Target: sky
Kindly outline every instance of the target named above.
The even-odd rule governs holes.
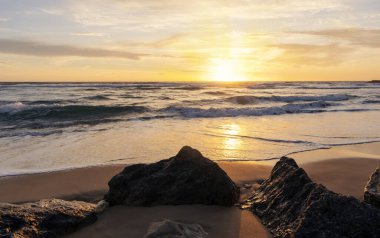
[[[0,81],[180,81],[329,81],[380,80],[380,0],[322,0],[316,1],[282,0],[193,0],[189,1],[177,0],[32,0],[0,0]]]

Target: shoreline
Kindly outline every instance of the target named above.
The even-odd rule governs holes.
[[[99,201],[108,188],[107,182],[129,164],[114,164],[112,165],[103,165],[69,169],[47,172],[18,175],[4,176],[0,177],[0,190],[3,194],[0,198],[0,202],[17,203],[35,201],[46,198],[51,198],[76,199],[86,201]],[[380,142],[338,146],[327,149],[321,149],[295,153],[289,156],[295,159],[300,166],[304,168],[314,181],[343,194],[352,195],[360,199],[362,191],[368,177],[380,163]],[[238,185],[251,184],[260,179],[266,179],[276,161],[215,161]],[[347,178],[351,178],[350,184],[346,184]],[[357,186],[350,186],[352,182],[357,183]],[[34,191],[29,191],[32,186]]]
[[[272,236],[257,217],[251,212],[234,207],[227,207],[196,205],[182,205],[176,206],[140,207],[115,206],[108,209],[100,215],[97,222],[66,236],[70,238],[89,237],[141,237],[145,234],[150,223],[164,219],[169,219],[186,223],[194,223],[202,225],[211,238],[248,238],[254,234],[258,237],[268,238]],[[108,181],[124,168],[126,164],[119,165],[97,166],[25,175],[0,177],[0,203],[21,203],[38,201],[42,199],[55,198],[67,200],[80,200],[94,203],[103,199],[104,194],[108,191]],[[367,143],[358,145],[339,146],[328,149],[322,149],[296,153],[290,156],[296,160],[314,182],[322,184],[331,191],[356,197],[357,199],[362,200],[364,188],[369,176],[380,164],[380,143]],[[241,189],[240,201],[246,199],[258,185],[257,181],[268,178],[274,164],[264,163],[260,161],[216,161],[219,165]]]
[[[59,168],[50,170],[34,171],[22,173],[8,174],[4,175],[0,175],[0,181],[3,179],[10,179],[14,177],[25,176],[35,175],[42,174],[46,174],[64,172],[68,172],[74,170],[83,169],[100,168],[118,166],[127,166],[131,164],[125,163],[119,163],[121,164],[116,163],[114,164],[110,163],[106,164],[107,163],[101,163],[101,164],[85,166],[81,167],[75,167]],[[335,148],[342,148],[359,145],[374,144],[379,144],[380,148],[380,140],[378,141],[360,142],[354,143],[342,144],[325,147],[318,148],[298,151],[283,155],[284,156],[294,158],[292,157],[297,156],[300,154],[316,151],[331,150]],[[273,166],[280,158],[269,158],[271,159],[253,160],[245,160],[241,159],[227,160],[213,160],[214,162],[219,163],[241,162],[245,162],[249,163],[250,162],[259,163],[264,165]],[[296,161],[302,164],[311,162],[313,161]],[[380,150],[379,148],[378,158],[380,159]],[[164,159],[166,158],[161,158]]]

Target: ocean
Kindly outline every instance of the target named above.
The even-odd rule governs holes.
[[[174,155],[184,145],[189,145],[200,150],[206,156],[213,160],[248,160],[263,161],[296,152],[340,145],[380,141],[380,84],[361,82],[259,82],[238,84],[228,83],[117,83],[0,83],[0,176],[51,171],[82,167],[123,163],[145,163],[157,161]]]

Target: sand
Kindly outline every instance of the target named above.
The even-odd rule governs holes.
[[[242,211],[234,207],[224,207],[196,205],[185,205],[181,206],[161,206],[148,208],[144,207],[132,207],[120,206],[112,207],[103,214],[96,223],[66,237],[74,238],[87,237],[99,238],[115,237],[142,238],[146,232],[151,222],[158,221],[165,219],[170,219],[181,222],[188,223],[196,223],[201,225],[208,234],[208,238],[223,238],[246,237],[252,237],[253,233],[257,237],[271,237],[257,218],[247,211]]]
[[[241,237],[272,237],[260,223],[259,219],[247,211],[242,211],[234,207],[227,207],[192,205],[184,206],[162,206],[149,208],[117,206],[109,209],[101,215],[96,223],[68,236],[69,237],[142,237],[151,222],[167,219],[171,219],[187,223],[197,223],[202,225],[209,234],[209,237]],[[110,166],[76,169],[57,172],[0,178],[0,202],[18,203],[39,200],[45,198],[51,198],[74,199],[88,201],[99,201],[108,188],[107,183],[111,177],[121,171],[125,165]],[[306,171],[315,182],[321,183],[331,190],[340,193],[354,196],[362,200],[363,189],[370,175],[380,164],[380,143],[372,143],[359,145],[341,146],[328,149],[311,151],[293,154],[288,156],[294,158]],[[264,179],[268,177],[274,163],[250,162],[219,162],[219,164],[238,185],[249,184],[254,184],[257,179]],[[250,189],[243,189],[243,198],[250,194]]]
[[[362,200],[364,188],[370,176],[380,164],[380,143],[370,143],[366,144],[361,144],[335,147],[330,149],[317,150],[293,154],[288,156],[295,159],[299,165],[303,168],[314,181],[323,185],[332,191],[346,195],[350,195]]]
[[[47,198],[58,198],[70,200],[74,199],[91,202],[92,201],[100,200],[108,188],[107,184],[111,177],[121,171],[126,166],[122,165],[117,165],[115,166],[108,166],[85,168],[75,169],[56,172],[17,176],[6,177],[0,178],[0,202],[13,203],[21,203],[35,201]]]

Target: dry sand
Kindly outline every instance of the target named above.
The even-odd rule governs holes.
[[[330,149],[317,150],[293,154],[288,156],[295,159],[299,165],[303,168],[314,181],[323,185],[332,191],[346,195],[350,195],[362,200],[364,188],[370,176],[380,164],[380,143],[369,143],[367,144],[361,144],[335,147]]]
[[[67,237],[142,237],[151,222],[158,221],[166,218],[188,223],[197,223],[202,225],[209,234],[209,237],[271,237],[256,217],[249,212],[240,210],[234,207],[225,207],[193,205],[185,206],[164,206],[147,208],[139,207],[129,207],[117,206],[109,209],[101,215],[96,223]],[[52,198],[75,199],[89,201],[98,201],[107,190],[107,183],[112,176],[121,171],[124,165],[111,166],[87,168],[48,173],[0,178],[0,202],[9,202],[16,203],[39,200],[43,198]],[[380,165],[380,143],[342,146],[329,149],[304,152],[291,155],[306,171],[315,182],[323,184],[332,191],[354,196],[361,200],[364,186],[370,174]],[[267,163],[255,162],[219,162],[219,164],[238,185],[247,184],[252,184],[258,179],[264,179],[268,177],[272,166]],[[248,195],[251,189],[243,190],[243,197]]]
[[[74,199],[86,201],[100,200],[108,188],[107,184],[111,177],[121,171],[126,166],[122,165],[117,165],[115,166],[111,166],[84,168],[48,173],[43,173],[30,175],[14,176],[0,178],[0,202],[17,203],[21,203],[40,200],[46,198],[58,198],[70,200]]]

